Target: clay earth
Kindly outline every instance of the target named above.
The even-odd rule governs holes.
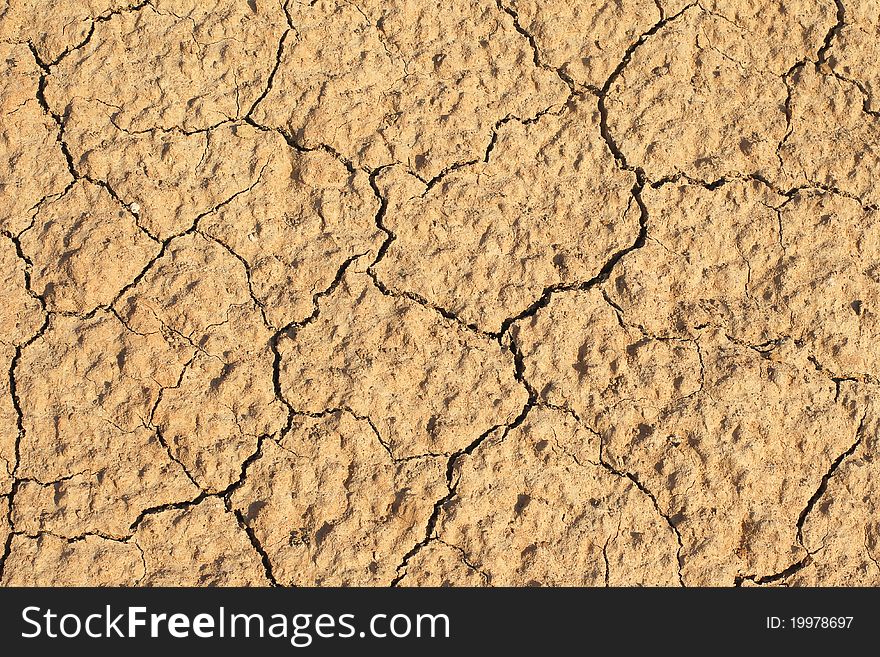
[[[1,0],[0,5],[0,361],[0,582],[5,585],[734,586],[738,585],[880,585],[880,186],[880,5],[874,0],[630,0],[418,2],[414,0]]]

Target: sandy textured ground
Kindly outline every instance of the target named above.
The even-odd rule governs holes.
[[[1,0],[0,5],[0,297],[0,504],[1,577],[6,585],[880,585],[880,407],[876,369],[880,354],[880,8],[876,0],[591,0],[563,1],[269,0]]]

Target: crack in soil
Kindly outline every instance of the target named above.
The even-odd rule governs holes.
[[[34,335],[15,347],[8,373],[11,400],[16,416],[17,435],[14,448],[11,491],[7,495],[7,520],[11,529],[0,557],[0,580],[15,536],[55,535],[45,531],[34,535],[15,530],[13,519],[14,500],[21,483],[33,480],[18,477],[22,439],[25,434],[24,416],[15,374],[24,350],[45,334],[54,314],[88,319],[101,310],[110,312],[130,331],[115,305],[151,271],[176,239],[197,233],[219,245],[242,264],[251,299],[272,334],[268,346],[273,355],[272,376],[274,395],[287,411],[285,425],[278,433],[257,436],[256,450],[242,461],[239,478],[222,491],[208,493],[181,462],[152,419],[166,389],[178,388],[194,358],[183,366],[176,384],[160,390],[147,421],[172,462],[176,462],[200,492],[192,499],[142,509],[130,526],[131,534],[119,538],[93,531],[64,539],[73,544],[90,536],[137,545],[146,569],[143,552],[133,537],[145,517],[167,511],[191,508],[209,497],[222,498],[226,512],[232,514],[260,559],[268,582],[278,587],[270,558],[242,513],[231,507],[230,497],[247,479],[249,466],[261,457],[265,438],[280,443],[292,428],[294,416],[315,414],[296,410],[286,397],[280,381],[281,364],[280,340],[295,338],[298,330],[314,322],[319,316],[321,299],[338,288],[351,264],[370,255],[370,251],[350,256],[339,266],[330,285],[312,295],[312,313],[306,317],[277,328],[267,320],[265,304],[255,295],[250,264],[227,243],[199,229],[200,220],[224,207],[240,195],[250,193],[261,180],[266,163],[254,182],[197,216],[189,228],[161,240],[141,224],[138,216],[109,183],[81,174],[65,139],[66,115],[55,113],[44,94],[52,68],[91,42],[97,25],[123,13],[156,8],[147,0],[94,17],[83,41],[67,47],[50,62],[43,59],[33,41],[26,42],[40,73],[35,97],[44,113],[55,122],[58,148],[64,157],[71,180],[62,192],[45,196],[32,207],[32,224],[16,235],[4,230],[3,235],[14,243],[17,256],[24,264],[25,290],[39,303],[44,322]],[[288,130],[260,125],[251,116],[272,91],[289,38],[299,38],[286,1],[282,5],[288,25],[279,40],[274,63],[263,88],[244,115],[199,130],[185,131],[180,128],[118,129],[132,135],[156,130],[186,134],[207,133],[221,126],[245,124],[262,131],[275,131],[298,153],[326,152],[353,174],[364,171],[379,206],[373,218],[376,228],[385,236],[366,270],[375,288],[385,296],[404,298],[429,310],[482,338],[497,342],[510,355],[516,380],[527,391],[527,400],[513,421],[492,426],[463,448],[452,453],[429,453],[397,459],[370,417],[357,415],[349,408],[329,409],[321,413],[348,412],[358,420],[366,421],[393,463],[419,458],[446,457],[446,493],[435,501],[422,539],[404,554],[391,584],[396,587],[406,575],[409,561],[431,542],[439,542],[459,552],[462,562],[490,583],[489,575],[471,562],[462,548],[445,542],[436,534],[441,512],[457,495],[457,469],[464,457],[475,452],[492,435],[501,440],[522,424],[538,401],[538,395],[526,376],[526,366],[513,326],[547,307],[555,293],[590,290],[607,281],[620,259],[647,243],[650,215],[641,195],[648,185],[654,189],[682,181],[714,191],[736,181],[756,181],[789,201],[800,193],[832,194],[858,201],[864,211],[878,211],[878,206],[827,183],[812,182],[783,191],[758,173],[728,176],[715,180],[697,180],[682,173],[654,180],[640,167],[631,165],[609,126],[608,93],[627,68],[640,47],[670,23],[700,3],[694,1],[668,17],[660,1],[655,0],[660,19],[628,46],[618,64],[601,87],[578,84],[564,69],[546,64],[534,35],[522,26],[517,11],[496,0],[497,9],[510,18],[516,31],[529,43],[534,67],[554,73],[569,89],[568,103],[577,97],[595,96],[599,117],[599,134],[619,169],[636,175],[630,199],[639,209],[639,231],[633,243],[611,255],[590,280],[548,286],[529,306],[503,320],[499,331],[487,331],[413,292],[388,288],[374,270],[397,237],[385,221],[388,205],[377,180],[384,170],[399,163],[390,163],[371,169],[356,167],[351,160],[326,143],[306,148]],[[62,197],[80,180],[102,187],[122,209],[132,216],[138,229],[159,245],[158,253],[110,302],[85,313],[57,313],[48,311],[45,299],[31,288],[32,262],[21,249],[20,236],[32,227],[39,209],[51,199]],[[495,122],[482,157],[450,164],[427,181],[411,171],[406,171],[425,185],[423,196],[438,188],[447,176],[465,168],[489,162],[502,128],[511,121],[527,125],[564,111],[565,103],[560,107],[549,106],[527,119],[509,114]],[[835,72],[830,52],[847,19],[842,0],[836,0],[836,23],[828,30],[813,65],[828,67],[836,78],[857,88],[863,97],[863,112],[875,118],[880,112],[870,109],[870,95],[864,84]],[[797,519],[797,542],[803,549],[803,525],[826,492],[831,478],[862,443],[867,408],[858,426],[855,441],[832,462]],[[646,497],[677,538],[678,581],[683,587],[683,538],[672,517],[662,510],[656,497],[634,473],[618,470],[605,460],[603,438],[599,436],[599,466],[618,477],[627,479]],[[792,133],[792,78],[810,62],[806,59],[796,62],[782,77],[787,93],[782,110],[786,120],[786,132],[776,148],[777,159]],[[813,553],[808,554],[776,574],[736,576],[735,585],[748,581],[758,584],[780,582],[812,563]],[[867,372],[860,378],[835,374],[810,357],[817,370],[830,377],[837,387],[837,398],[843,381],[874,381]],[[783,336],[758,345],[746,345],[766,358],[788,337]],[[607,587],[611,573],[608,554],[609,537],[602,549]],[[620,323],[624,325],[623,311],[602,291],[605,301],[613,307]],[[701,391],[705,370],[698,340],[682,340],[694,343],[701,363]],[[784,249],[780,205],[778,242]],[[672,339],[648,335],[641,326],[630,324],[655,340]]]
[[[842,0],[834,0],[836,7],[836,23],[831,27],[826,35],[822,45],[817,52],[816,59],[817,66],[824,64],[828,61],[828,53],[836,36],[845,25],[845,9]]]
[[[407,563],[435,537],[436,526],[443,508],[455,497],[458,483],[455,477],[455,471],[456,465],[461,458],[474,452],[486,439],[497,431],[501,430],[500,442],[513,430],[521,425],[537,402],[537,393],[524,377],[525,367],[521,351],[511,339],[510,348],[514,355],[515,371],[515,378],[524,386],[528,393],[528,398],[519,414],[510,423],[494,426],[485,431],[465,447],[451,454],[447,463],[446,472],[447,493],[435,502],[433,509],[426,526],[425,537],[405,554],[397,568],[397,575],[389,585],[395,588],[405,576]]]
[[[650,500],[655,510],[668,526],[675,536],[678,545],[676,555],[678,568],[677,575],[681,588],[686,586],[682,572],[684,564],[684,558],[682,554],[684,547],[682,536],[671,516],[662,510],[656,497],[645,485],[641,483],[636,475],[632,473],[620,470],[614,467],[605,459],[604,452],[604,441],[601,435],[596,434],[600,440],[599,465],[611,473],[619,477],[627,479],[644,495]]]
[[[812,512],[817,502],[824,496],[830,480],[845,460],[853,454],[863,442],[865,425],[868,409],[866,408],[857,426],[855,441],[843,452],[834,459],[827,470],[823,475],[817,488],[800,513],[796,523],[796,536],[797,544],[805,551],[806,555],[779,572],[762,576],[754,574],[736,576],[734,586],[741,587],[746,580],[759,584],[774,583],[795,574],[813,562],[813,556],[824,548],[820,547],[812,552],[803,544],[803,528],[807,519]]]

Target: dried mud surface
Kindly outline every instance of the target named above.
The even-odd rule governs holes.
[[[513,585],[880,585],[880,412],[876,366],[880,358],[880,63],[880,7],[872,0],[621,0],[617,2],[295,0],[1,0],[0,5],[0,361],[0,582],[5,585]]]

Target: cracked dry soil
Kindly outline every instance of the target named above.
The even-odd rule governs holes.
[[[880,5],[874,0],[619,0],[538,1],[290,0],[3,0],[0,4],[0,232],[0,355],[6,375],[0,381],[0,577],[5,585],[880,585],[880,406],[875,368],[880,358],[880,105]]]

